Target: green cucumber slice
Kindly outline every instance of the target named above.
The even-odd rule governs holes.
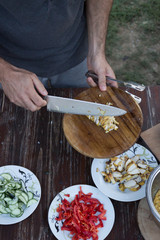
[[[37,200],[36,199],[32,199],[28,201],[27,206],[28,207],[32,205],[33,204],[37,203]]]
[[[13,210],[18,208],[18,203],[15,204],[13,205],[14,204],[10,205],[9,204],[9,208],[12,212]]]
[[[20,196],[19,194],[18,199],[26,205],[27,203],[27,202],[23,196],[21,194]]]
[[[6,186],[0,187],[0,193],[3,193],[7,191],[8,187],[5,185]]]
[[[16,184],[16,189],[20,189],[22,187],[21,184],[17,183]]]
[[[23,215],[25,209],[33,204],[37,203],[37,201],[38,200],[34,199],[34,193],[33,193],[30,191],[27,192],[24,185],[23,181],[17,181],[8,173],[4,173],[0,175],[0,215],[1,214],[10,214],[11,217],[19,217]],[[3,179],[1,179],[2,176]]]
[[[16,197],[7,203],[10,205],[13,205],[17,203],[18,201],[18,197]]]
[[[8,213],[3,205],[0,205],[0,212],[4,214]]]
[[[10,214],[11,217],[16,217],[17,218],[22,216],[24,212],[25,211],[21,211],[19,215],[15,215],[11,213]]]
[[[8,197],[5,197],[4,200],[6,202],[9,204],[10,201],[12,201],[12,199]]]
[[[29,199],[27,194],[23,192],[21,194],[24,198],[26,201],[27,203]]]
[[[21,214],[21,210],[19,208],[15,208],[17,209],[12,210],[11,214],[15,216],[17,216]]]
[[[0,197],[0,200],[3,200],[5,198],[5,194],[3,192]]]
[[[18,208],[22,209],[24,205],[24,203],[22,202],[18,202]]]
[[[20,195],[24,192],[21,190],[16,190],[16,193],[19,193]]]
[[[9,181],[13,178],[12,177],[9,173],[2,173],[1,176],[2,177],[8,181]]]
[[[4,209],[8,212],[6,213],[11,213],[11,209],[10,208],[6,208]]]
[[[29,200],[33,199],[34,195],[33,193],[29,191],[30,192],[27,192]]]

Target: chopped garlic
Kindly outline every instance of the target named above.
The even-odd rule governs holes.
[[[92,121],[98,126],[101,126],[105,131],[105,133],[108,133],[110,131],[119,129],[118,128],[117,124],[118,125],[119,124],[116,120],[114,116],[94,116],[88,115],[87,117]],[[101,114],[104,115],[105,111],[104,113],[101,109]],[[106,103],[106,105],[113,105],[110,103]]]

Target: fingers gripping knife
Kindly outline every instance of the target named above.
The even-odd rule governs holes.
[[[138,91],[144,91],[145,87],[144,85],[139,84],[135,82],[126,82],[116,79],[112,78],[108,76],[106,76],[106,80],[116,81],[117,82],[121,84],[124,84],[122,85],[126,87],[126,88],[125,92],[129,94],[139,103],[141,102],[141,98],[135,95],[130,93],[129,91],[128,93],[128,88],[130,88],[134,89]],[[85,77],[91,77],[95,82],[96,83],[98,84],[98,77],[93,71],[89,70],[85,75],[87,76]]]

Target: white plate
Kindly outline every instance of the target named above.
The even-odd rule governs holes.
[[[129,202],[139,200],[145,197],[146,195],[145,188],[146,190],[146,183],[137,191],[134,192],[127,189],[123,192],[119,190],[118,183],[113,184],[105,182],[101,173],[101,171],[105,171],[105,163],[107,159],[98,159],[94,158],[92,163],[91,170],[91,172],[92,178],[95,184],[101,192],[102,192],[107,196],[115,200],[125,202]],[[136,143],[127,151],[120,155],[119,156],[127,155],[132,158],[135,154],[140,155],[140,158],[145,159],[150,166],[155,168],[158,164],[155,158],[151,152],[149,150],[142,146]]]
[[[55,219],[58,215],[59,214],[55,211],[61,202],[61,199],[65,198],[69,201],[72,201],[77,193],[79,192],[80,188],[80,186],[82,186],[82,191],[85,193],[89,193],[89,192],[93,193],[92,197],[96,198],[104,205],[104,209],[108,210],[107,211],[106,214],[107,220],[103,221],[104,227],[99,229],[98,235],[98,239],[101,240],[105,239],[110,232],[113,226],[115,218],[115,214],[114,209],[112,203],[108,197],[106,196],[95,187],[81,184],[81,185],[75,185],[67,188],[59,193],[53,200],[49,208],[48,216],[48,220],[50,228],[55,237],[60,240],[70,240],[72,239],[69,233],[69,231],[63,231],[61,230],[62,222],[60,221],[56,221]],[[70,194],[70,197],[65,196],[65,194]]]
[[[12,177],[16,180],[21,179],[22,183],[27,191],[30,191],[34,193],[34,198],[37,199],[37,203],[36,203],[25,209],[23,214],[21,217],[15,218],[9,216],[11,215],[7,214],[1,214],[0,217],[0,225],[8,225],[17,223],[22,221],[28,217],[34,212],[38,205],[41,197],[41,187],[39,181],[35,175],[29,170],[23,167],[14,165],[5,165],[7,166],[0,167],[0,174],[5,173],[10,173]]]

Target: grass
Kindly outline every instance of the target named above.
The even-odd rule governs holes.
[[[129,80],[138,82],[143,83],[147,85],[156,84],[160,84],[160,77],[159,79],[160,71],[159,67],[160,59],[160,47],[159,43],[160,29],[160,0],[135,0],[131,1],[121,0],[114,0],[110,17],[106,45],[106,54],[109,61],[116,74],[117,78],[119,78],[125,81]]]

